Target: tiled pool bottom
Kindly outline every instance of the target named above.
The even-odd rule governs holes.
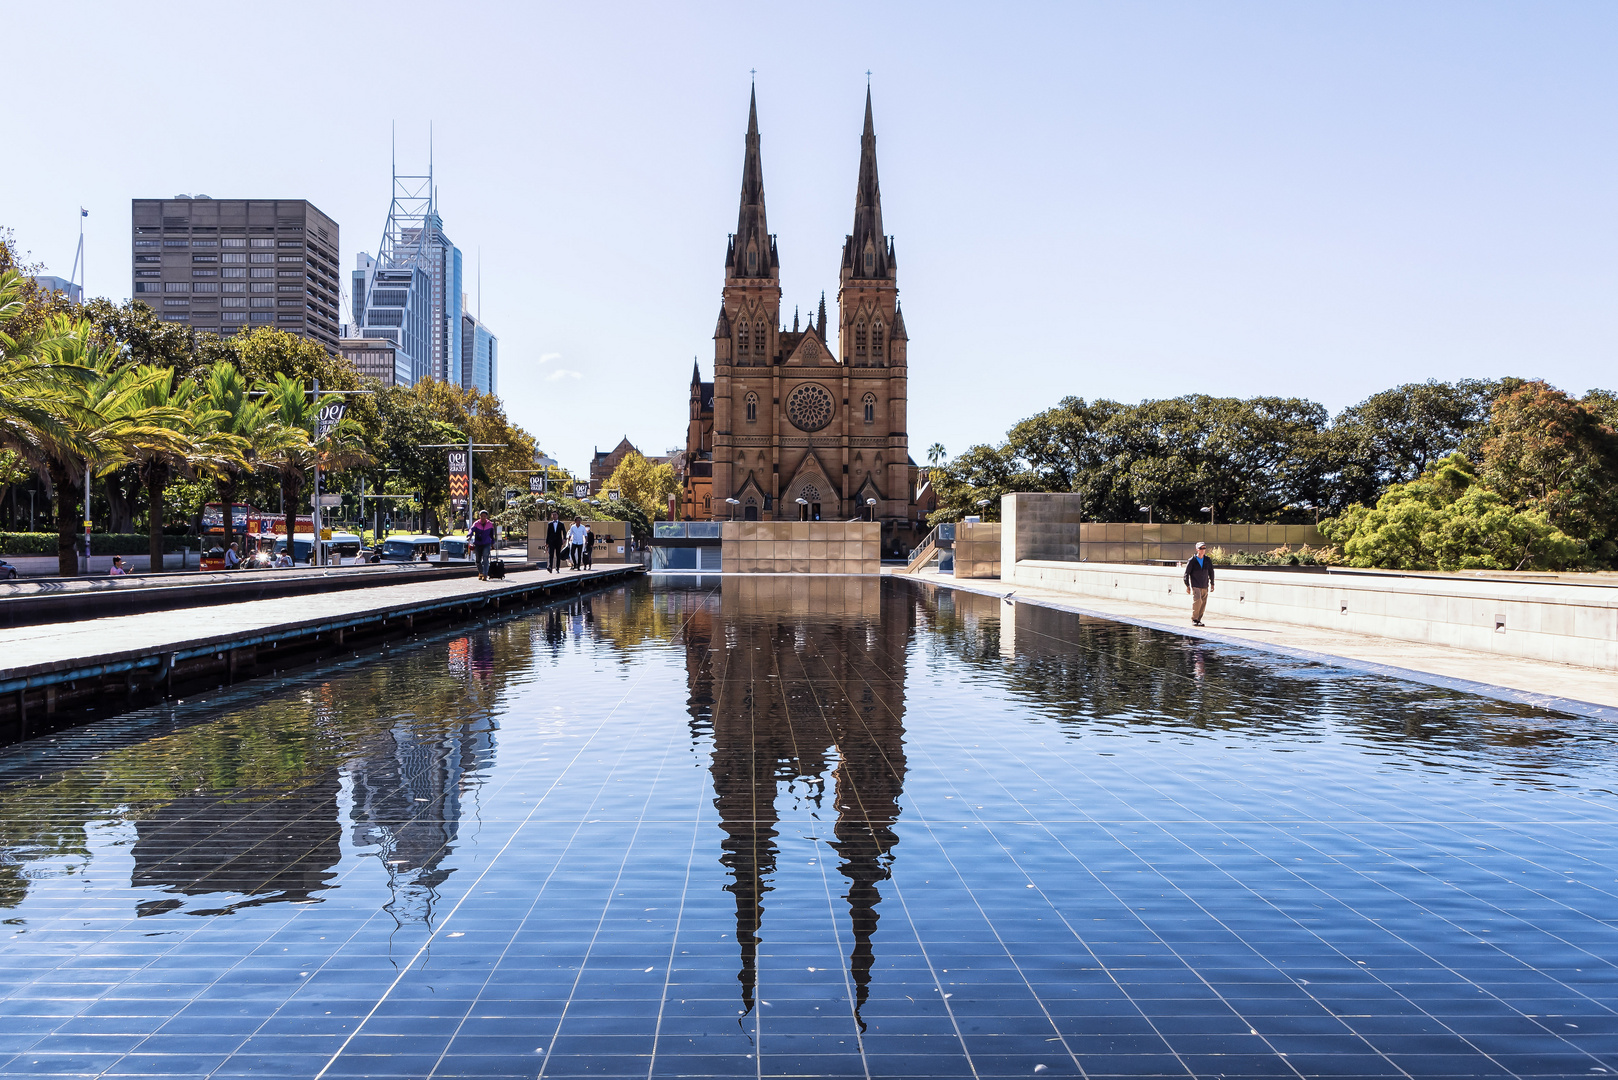
[[[331,1076],[1594,1076],[1618,1071],[1618,802],[1613,739],[1595,723],[988,598],[872,580],[711,579],[682,588],[640,584],[272,685],[263,683],[0,754],[0,1075]]]

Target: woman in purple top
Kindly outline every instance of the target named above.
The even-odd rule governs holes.
[[[487,580],[490,556],[496,527],[491,520],[487,510],[479,511],[477,519],[472,525],[467,540],[472,545],[478,568],[478,576],[480,580]]]

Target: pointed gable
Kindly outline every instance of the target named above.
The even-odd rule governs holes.
[[[819,332],[812,327],[809,331],[803,332],[788,354],[784,363],[788,366],[836,366],[839,362],[821,339]]]

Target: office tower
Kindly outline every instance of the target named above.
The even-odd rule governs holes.
[[[340,341],[340,353],[361,376],[377,379],[388,385],[409,385],[400,381],[397,359],[399,348],[387,339],[356,338],[345,335]]]
[[[362,253],[354,273],[353,316],[360,337],[391,339],[400,348],[401,383],[408,386],[427,377],[458,384],[461,378],[462,253],[445,235],[437,207],[430,159],[428,174],[410,176],[393,173],[393,198],[376,260]]]
[[[350,331],[352,337],[389,342],[393,348],[394,375],[391,380],[395,385],[410,386],[426,376],[431,353],[432,281],[426,269],[408,260],[400,260],[398,265],[385,267],[362,251],[356,258],[352,297],[354,323]]]
[[[186,323],[200,330],[229,335],[245,328],[272,326],[316,340],[334,354],[339,350],[339,226],[306,200],[241,200],[182,196],[171,199],[132,199],[132,294],[158,311],[164,321]]]
[[[460,351],[461,367],[458,376],[460,385],[465,389],[474,389],[481,393],[497,394],[498,364],[498,338],[474,315],[466,311],[461,318],[462,331]],[[466,306],[463,299],[463,311]]]

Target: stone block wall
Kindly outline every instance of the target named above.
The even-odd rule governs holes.
[[[1023,560],[1078,561],[1083,504],[1081,495],[1062,493],[1016,493],[1003,495],[1001,508],[1002,536],[1001,562],[1004,567]]]
[[[880,574],[881,523],[877,522],[812,522],[742,521],[723,523],[721,528],[722,566],[725,573]]]
[[[1002,529],[1000,523],[977,523],[963,522],[958,524],[954,544],[954,575],[958,578],[999,578],[1001,570],[1001,545]]]
[[[1137,563],[1167,560],[1183,562],[1193,556],[1197,540],[1232,553],[1236,551],[1261,552],[1280,547],[1323,546],[1327,543],[1315,525],[1198,525],[1088,522],[1080,526],[1080,557],[1084,562]]]

